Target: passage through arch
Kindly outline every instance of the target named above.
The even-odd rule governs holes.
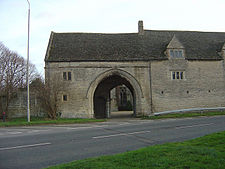
[[[97,118],[106,118],[110,117],[111,113],[111,103],[112,105],[111,99],[112,101],[111,93],[110,91],[116,87],[120,87],[115,89],[121,90],[120,91],[118,99],[119,100],[117,104],[121,105],[120,106],[119,109],[124,108],[124,110],[132,110],[132,115],[135,116],[136,114],[136,97],[134,89],[130,83],[127,79],[116,74],[113,74],[103,79],[98,85],[94,93],[94,99],[93,97],[94,107],[94,116]],[[130,100],[127,99],[126,93],[125,89],[127,88],[129,90],[132,96],[132,99]]]
[[[86,96],[89,101],[90,111],[91,109],[90,114],[92,114],[94,118],[95,117],[103,118],[107,117],[107,113],[111,113],[109,108],[110,104],[107,104],[111,102],[109,102],[110,90],[116,87],[121,85],[126,87],[130,92],[132,96],[133,116],[139,115],[142,113],[141,104],[141,100],[144,96],[140,85],[133,75],[123,70],[119,69],[110,69],[98,75],[92,82],[89,87],[87,91],[87,95]],[[99,107],[100,104],[104,106]]]

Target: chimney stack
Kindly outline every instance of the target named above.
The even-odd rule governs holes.
[[[143,21],[141,20],[139,21],[138,22],[138,34],[140,35],[144,35],[144,30]]]

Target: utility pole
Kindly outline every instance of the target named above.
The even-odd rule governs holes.
[[[28,32],[27,47],[27,80],[26,78],[27,82],[27,121],[30,122],[30,102],[29,87],[29,46],[30,30],[30,4],[29,0],[27,0],[28,4]]]

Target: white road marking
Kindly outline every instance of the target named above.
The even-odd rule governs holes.
[[[18,146],[12,147],[0,148],[0,151],[7,150],[15,149],[24,148],[35,147],[40,146],[44,146],[52,144],[50,143],[39,143],[39,144],[25,145]]]
[[[64,129],[71,130],[76,130],[83,129],[94,128],[92,127],[73,127],[75,128],[71,127],[68,127]]]
[[[93,126],[94,128],[98,128],[107,127],[110,125],[95,125],[97,126]],[[92,127],[91,127],[91,128],[92,128]]]
[[[39,132],[44,130],[30,130],[32,131],[27,131],[27,133],[34,133]]]
[[[213,125],[215,123],[209,123],[207,124],[200,124],[187,126],[175,127],[175,129],[181,129],[195,127],[199,127],[204,126]]]
[[[98,126],[97,124],[96,126],[82,127],[68,127],[65,129],[72,130],[84,129],[95,128],[101,128],[110,126],[108,125],[100,125]]]
[[[9,134],[21,134],[23,132],[6,132]]]
[[[144,133],[148,133],[151,131],[141,131],[137,132],[127,133],[122,133],[110,135],[99,136],[91,137],[95,139],[106,138],[120,136],[125,136],[123,135],[127,136],[125,135],[131,135]]]

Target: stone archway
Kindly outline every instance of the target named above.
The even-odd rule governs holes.
[[[113,74],[103,79],[98,85],[94,93],[94,100],[93,98],[94,106],[94,114],[96,118],[108,118],[110,113],[110,105],[109,107],[110,101],[110,91],[117,86],[121,85],[125,85],[131,92],[133,97],[135,99],[134,90],[131,84],[124,78],[116,74]],[[134,101],[133,103],[133,107],[134,117],[136,114],[135,108],[136,106],[136,102]]]
[[[93,117],[99,118],[97,117],[103,118],[107,117],[107,114],[109,110],[109,100],[110,90],[119,85],[125,85],[131,91],[133,98],[133,108],[134,116],[139,115],[142,113],[141,100],[143,96],[142,90],[138,82],[132,75],[125,71],[118,69],[113,69],[105,72],[99,75],[91,84],[88,89],[87,94],[87,98],[89,101],[89,110],[91,110],[90,114],[93,114]]]

